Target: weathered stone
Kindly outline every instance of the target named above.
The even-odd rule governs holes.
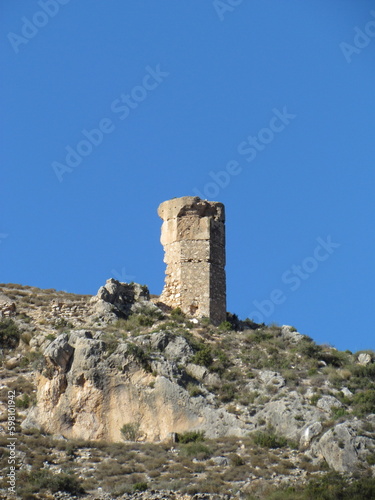
[[[7,318],[11,317],[16,315],[16,306],[15,302],[5,295],[4,294],[0,294],[0,317]]]
[[[215,464],[216,465],[221,466],[225,466],[229,465],[229,461],[227,457],[221,456],[216,456],[218,457],[214,457],[211,459]]]
[[[51,360],[53,364],[60,366],[64,371],[67,366],[74,351],[73,347],[69,343],[68,334],[61,334],[52,342],[48,346],[45,350],[44,354]]]
[[[282,337],[292,342],[297,343],[301,341],[303,338],[305,336],[296,331],[295,330],[292,326],[287,325],[283,325],[281,328]]]
[[[362,353],[358,355],[357,362],[362,365],[365,366],[366,366],[371,363],[372,359],[371,355],[368,353]]]
[[[318,421],[320,417],[320,411],[310,405],[304,403],[302,396],[295,391],[292,391],[279,400],[269,402],[265,404],[263,409],[256,414],[256,420],[265,422],[265,425],[274,428],[277,433],[289,439],[300,441],[302,435],[307,425],[311,425]]]
[[[165,252],[164,262],[167,264],[165,286],[159,300],[168,306],[175,308],[179,307],[185,314],[195,317],[209,317],[214,324],[219,324],[226,319],[225,245],[224,207],[221,203],[202,200],[198,197],[183,197],[166,201],[159,206],[158,213],[163,220],[161,239]]]
[[[261,381],[263,383],[266,385],[272,385],[278,388],[284,387],[285,383],[285,379],[279,374],[281,373],[266,370],[258,372],[258,377]]]
[[[112,321],[119,317],[126,318],[133,313],[152,313],[161,312],[157,306],[150,301],[149,291],[147,286],[134,283],[122,283],[112,278],[106,281],[106,284],[99,289],[97,295],[91,299],[91,303],[94,310],[94,314],[108,321]]]
[[[317,422],[311,423],[307,425],[302,429],[301,433],[300,444],[301,448],[304,448],[308,446],[314,437],[318,436],[321,433],[323,428],[321,423],[319,421]]]
[[[334,396],[326,395],[320,398],[316,404],[317,408],[329,413],[331,412],[333,408],[340,408],[343,406],[341,402],[336,398]]]
[[[374,449],[375,441],[374,439],[362,435],[361,424],[359,421],[349,421],[337,425],[333,428],[329,430],[322,436],[318,442],[313,444],[312,448],[312,452],[325,459],[331,468],[339,472],[353,472],[357,469],[361,462],[365,460],[369,450]]]
[[[345,397],[351,398],[353,395],[353,394],[347,387],[343,387],[341,390],[341,391]]]

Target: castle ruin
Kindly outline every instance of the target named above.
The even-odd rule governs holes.
[[[173,308],[179,307],[186,315],[194,317],[209,317],[215,326],[226,320],[226,290],[225,267],[225,220],[224,207],[222,203],[202,200],[198,197],[187,196],[166,201],[158,207],[158,214],[162,219],[161,240],[165,253],[164,261],[167,265],[166,272],[165,285],[159,301]]]

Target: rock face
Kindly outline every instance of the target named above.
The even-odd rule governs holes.
[[[165,286],[160,298],[161,302],[173,308],[179,307],[187,315],[195,317],[209,317],[214,324],[218,324],[226,320],[225,244],[224,207],[222,203],[205,201],[197,197],[183,197],[166,201],[159,206],[158,213],[163,220],[161,239],[165,252],[164,262],[167,264]]]
[[[222,408],[218,409],[213,396],[202,387],[202,396],[191,397],[185,386],[190,377],[175,364],[187,360],[194,354],[184,338],[168,335],[163,332],[151,334],[147,339],[137,337],[137,344],[122,342],[110,356],[104,342],[98,338],[92,338],[88,331],[75,331],[68,343],[67,334],[62,334],[47,347],[44,355],[54,368],[53,373],[39,375],[37,396],[38,404],[29,414],[23,424],[24,428],[36,427],[68,438],[101,439],[112,441],[122,441],[121,429],[126,423],[135,426],[139,435],[139,440],[157,441],[169,438],[172,433],[195,429],[203,430],[207,437],[231,435],[244,436],[249,428],[236,417]],[[143,348],[152,345],[159,353],[147,358]]]
[[[361,428],[361,422],[354,420],[336,425],[325,433],[312,447],[312,453],[325,459],[330,467],[339,472],[353,472],[360,467],[360,459],[364,460],[374,445],[373,435],[367,437]]]

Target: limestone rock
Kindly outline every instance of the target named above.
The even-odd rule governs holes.
[[[335,426],[328,430],[312,448],[312,452],[319,456],[323,457],[331,468],[339,472],[354,472],[360,465],[361,461],[365,460],[369,450],[374,450],[375,444],[375,439],[361,435],[361,426],[359,421],[348,421]]]
[[[293,327],[288,325],[284,325],[281,327],[281,331],[283,338],[287,339],[292,342],[297,343],[301,341],[304,337],[305,336],[299,333],[300,332],[295,331]]]
[[[192,430],[203,430],[208,438],[231,435],[244,436],[251,427],[223,408],[217,408],[216,398],[205,389],[205,396],[191,397],[184,386],[183,375],[172,358],[181,359],[191,348],[183,337],[154,334],[153,341],[165,350],[149,359],[141,347],[135,348],[133,343],[122,342],[109,357],[104,342],[96,338],[90,338],[90,332],[80,330],[71,333],[73,346],[69,345],[67,335],[60,335],[46,350],[46,355],[65,370],[55,372],[51,380],[39,374],[37,398],[38,406],[29,413],[25,425],[43,427],[45,431],[60,434],[67,438],[122,440],[120,429],[125,423],[139,423],[140,438],[151,441],[167,439],[171,433]],[[137,339],[141,346],[143,339]]]
[[[353,394],[347,387],[343,387],[341,390],[341,391],[345,397],[351,398],[353,395]]]
[[[317,407],[318,408],[328,413],[331,413],[333,407],[334,408],[341,408],[343,405],[338,399],[333,396],[327,395],[321,397],[318,401],[316,405]]]
[[[264,371],[260,371],[258,374],[258,379],[259,377],[260,381],[266,385],[272,385],[278,388],[285,386],[285,379],[279,374],[281,373],[265,370]]]
[[[319,422],[315,422],[310,424],[309,424],[304,427],[301,432],[300,445],[301,448],[305,448],[309,445],[313,438],[314,438],[319,435],[322,431],[323,427],[321,423]]]
[[[141,343],[144,345],[149,345],[153,349],[161,351],[166,358],[183,364],[187,363],[194,353],[193,349],[186,339],[182,336],[178,336],[165,332],[156,332],[147,336],[148,338],[143,341],[142,338],[138,338],[137,343]]]
[[[320,420],[320,412],[315,408],[305,403],[301,395],[294,391],[286,395],[281,399],[269,402],[265,404],[263,409],[256,414],[257,421],[264,421],[266,427],[270,426],[275,429],[276,433],[292,440],[299,442],[303,433],[305,432],[306,426],[311,425]]]
[[[91,299],[91,303],[94,310],[94,314],[104,317],[108,320],[112,320],[118,317],[127,318],[130,314],[142,312],[144,309],[148,312],[160,311],[155,304],[151,303],[149,292],[147,287],[136,283],[122,283],[112,278],[107,281],[105,285],[100,288],[96,296]]]
[[[368,353],[362,353],[358,355],[357,362],[362,365],[365,366],[366,366],[371,363],[372,359],[371,355]]]
[[[68,334],[62,334],[53,341],[47,347],[44,352],[45,356],[51,360],[53,364],[57,365],[65,370],[69,362],[74,350],[72,346],[68,343]]]
[[[16,315],[16,303],[4,294],[0,294],[0,318],[8,318]]]
[[[225,466],[229,465],[229,461],[227,457],[221,456],[216,456],[218,457],[214,457],[211,459],[216,465],[221,466]]]

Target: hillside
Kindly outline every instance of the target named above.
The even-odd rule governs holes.
[[[206,318],[190,320],[177,309],[169,310],[158,303],[157,297],[150,297],[146,286],[109,280],[94,297],[10,284],[0,284],[1,410],[1,498],[7,498],[11,453],[8,423],[10,394],[14,394],[16,413],[15,452],[17,492],[20,498],[65,498],[77,493],[92,498],[188,498],[205,494],[252,499],[362,499],[375,497],[375,356],[373,351],[354,353],[320,345],[291,326],[258,325],[249,320],[242,321],[230,313],[225,321],[215,328]]]

